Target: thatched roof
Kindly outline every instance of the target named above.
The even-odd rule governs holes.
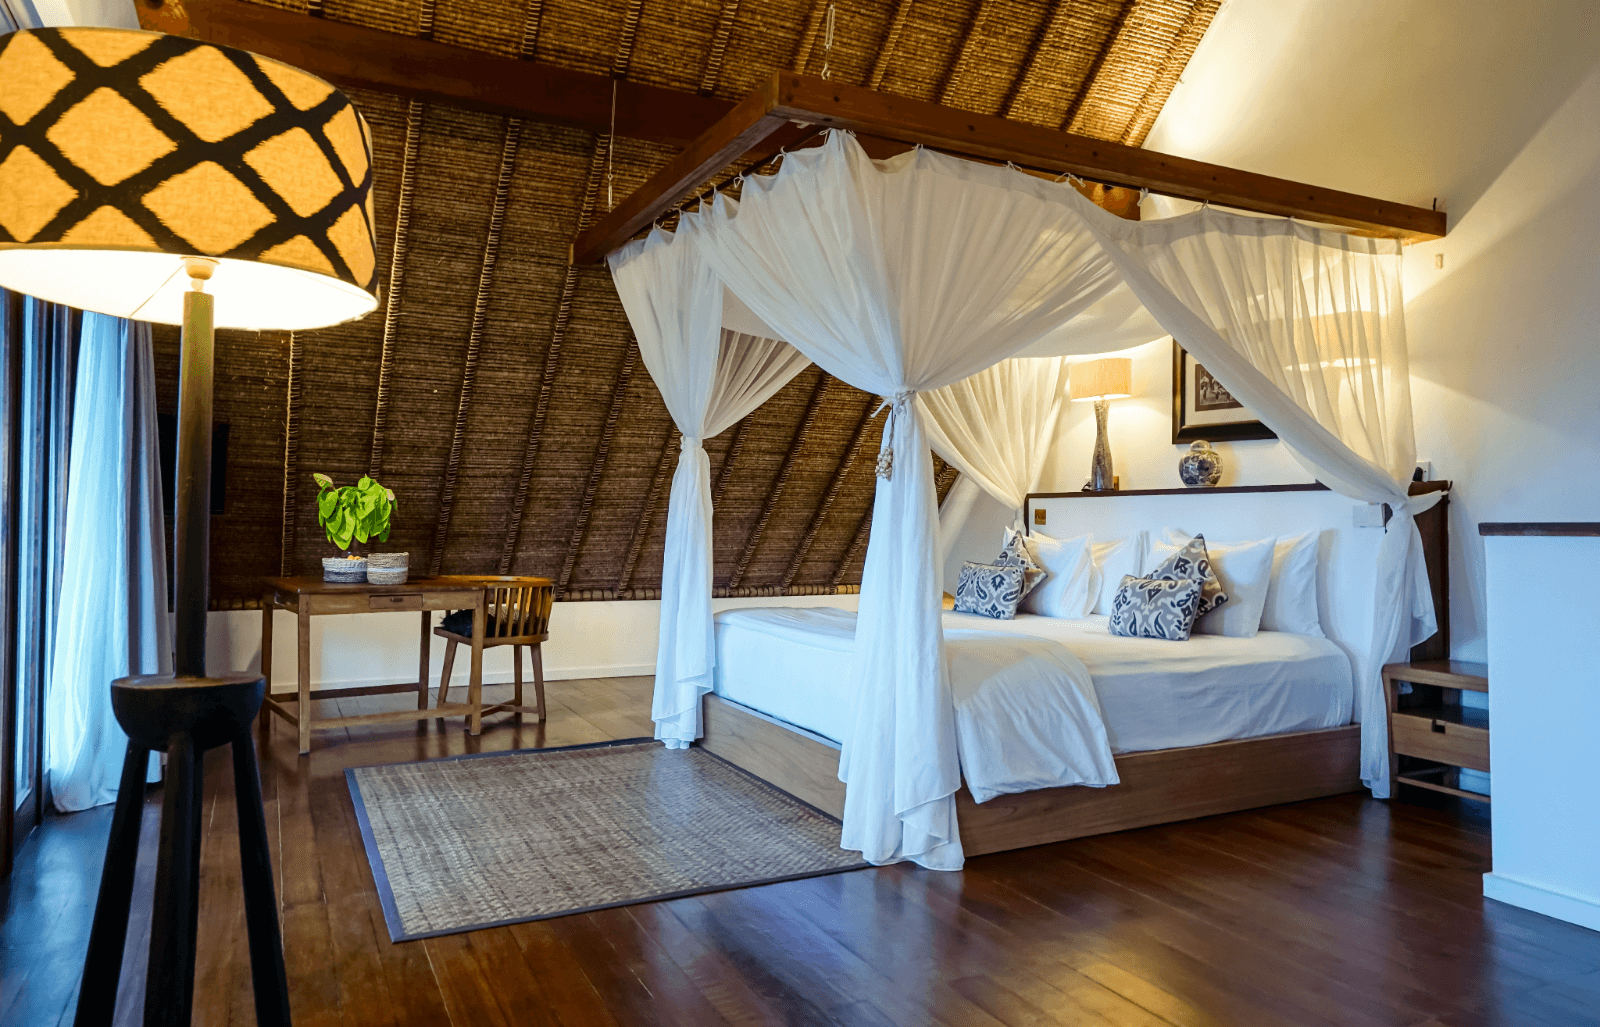
[[[216,412],[230,426],[227,513],[213,525],[214,605],[253,604],[261,575],[317,572],[319,557],[335,552],[316,527],[311,473],[319,470],[344,483],[370,471],[400,497],[391,549],[411,552],[413,573],[526,573],[555,577],[565,598],[648,598],[658,594],[668,481],[676,460],[675,433],[603,267],[568,267],[567,248],[581,221],[605,204],[605,135],[351,89],[376,136],[376,207],[386,304],[362,322],[295,336],[225,332],[217,340]],[[830,74],[848,82],[1136,145],[1142,142],[1220,0],[900,0],[896,3],[838,2]],[[817,0],[698,0],[691,2],[564,0],[312,0],[308,15],[685,91],[737,100],[774,69],[822,70],[825,2]],[[869,420],[874,398],[810,368],[739,426],[707,443],[716,494],[716,579],[734,592],[827,591],[859,583],[881,419]],[[672,156],[662,145],[619,137],[614,151],[615,198],[622,199]],[[156,333],[165,407],[175,405],[177,331]],[[306,0],[273,5],[308,12]]]

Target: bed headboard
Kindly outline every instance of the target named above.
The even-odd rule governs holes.
[[[1062,538],[1089,532],[1104,540],[1128,536],[1142,528],[1154,542],[1170,527],[1227,540],[1317,531],[1319,536],[1319,612],[1324,632],[1354,657],[1367,651],[1371,641],[1376,555],[1382,532],[1379,526],[1357,527],[1358,514],[1369,514],[1368,505],[1348,499],[1316,483],[1286,485],[1030,494],[1023,505],[1024,524]],[[1444,659],[1449,654],[1447,498],[1417,518],[1441,631],[1413,649],[1413,659]],[[1448,490],[1450,482],[1413,482],[1411,494]]]

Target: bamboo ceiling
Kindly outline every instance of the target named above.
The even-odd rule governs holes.
[[[213,605],[229,609],[255,604],[265,574],[319,574],[319,559],[336,552],[316,527],[312,472],[326,472],[342,484],[371,472],[399,497],[393,536],[383,549],[410,552],[412,573],[530,573],[552,577],[566,600],[658,597],[668,484],[677,456],[676,435],[603,267],[569,267],[567,244],[606,202],[606,136],[350,88],[374,131],[376,207],[385,304],[363,321],[305,334],[219,332],[215,380],[217,418],[230,424],[226,512],[213,526]],[[831,75],[886,91],[1135,145],[1141,144],[1221,0],[848,0],[837,5]],[[825,3],[817,0],[293,0],[272,5],[328,19],[734,101],[774,69],[821,72]],[[721,595],[832,591],[859,585],[882,421],[873,398],[811,367],[738,426],[708,442],[715,503],[715,576]],[[619,137],[612,158],[618,202],[641,184],[675,152],[650,142]],[[156,329],[162,408],[175,408],[178,330]],[[939,464],[941,495],[954,474]]]

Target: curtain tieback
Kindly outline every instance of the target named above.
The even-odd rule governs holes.
[[[914,392],[910,390],[904,390],[896,393],[892,398],[884,398],[880,405],[874,412],[874,417],[887,407],[890,411],[884,429],[876,467],[876,475],[886,480],[892,480],[894,455],[893,448],[893,436],[897,417],[908,416],[910,402]]]

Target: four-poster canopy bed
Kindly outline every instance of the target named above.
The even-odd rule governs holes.
[[[842,814],[842,845],[880,863],[908,859],[939,870],[959,868],[964,854],[1351,789],[1358,777],[1383,796],[1388,781],[1378,668],[1436,627],[1415,516],[1440,498],[1408,491],[1414,455],[1399,269],[1400,240],[1441,236],[1443,214],[1154,154],[797,75],[778,74],[573,243],[575,262],[606,256],[642,354],[684,439],[670,499],[655,702],[656,736],[675,748],[701,741],[778,785]],[[971,721],[958,719],[953,696],[970,699],[972,682],[951,673],[993,640],[967,630],[948,654],[940,612],[939,527],[929,446],[1002,500],[1032,491],[1049,431],[1037,432],[1020,461],[1001,455],[1005,416],[957,388],[1019,354],[1059,358],[1119,348],[1172,334],[1337,494],[1392,508],[1389,526],[1370,554],[1371,633],[1345,646],[1356,684],[1340,721],[1321,729],[1138,756],[1117,785],[1087,668],[1061,646],[1055,695],[1082,698],[1085,764],[1061,781],[1108,788],[1045,788],[985,806],[961,799],[963,769],[972,783]],[[887,411],[860,609],[849,626],[845,720],[830,770],[846,783],[841,802],[816,739],[715,698],[717,632],[711,610],[709,465],[701,442],[763,402],[809,362],[883,399]],[[1206,210],[1143,224],[1115,219],[1055,176],[1068,173],[1269,214],[1314,219],[1357,231]],[[746,177],[737,202],[722,194],[681,215],[675,230],[631,239],[738,158],[806,142],[828,128],[819,145],[788,150],[778,174]],[[1185,801],[1164,780],[1206,768],[1237,784]]]

